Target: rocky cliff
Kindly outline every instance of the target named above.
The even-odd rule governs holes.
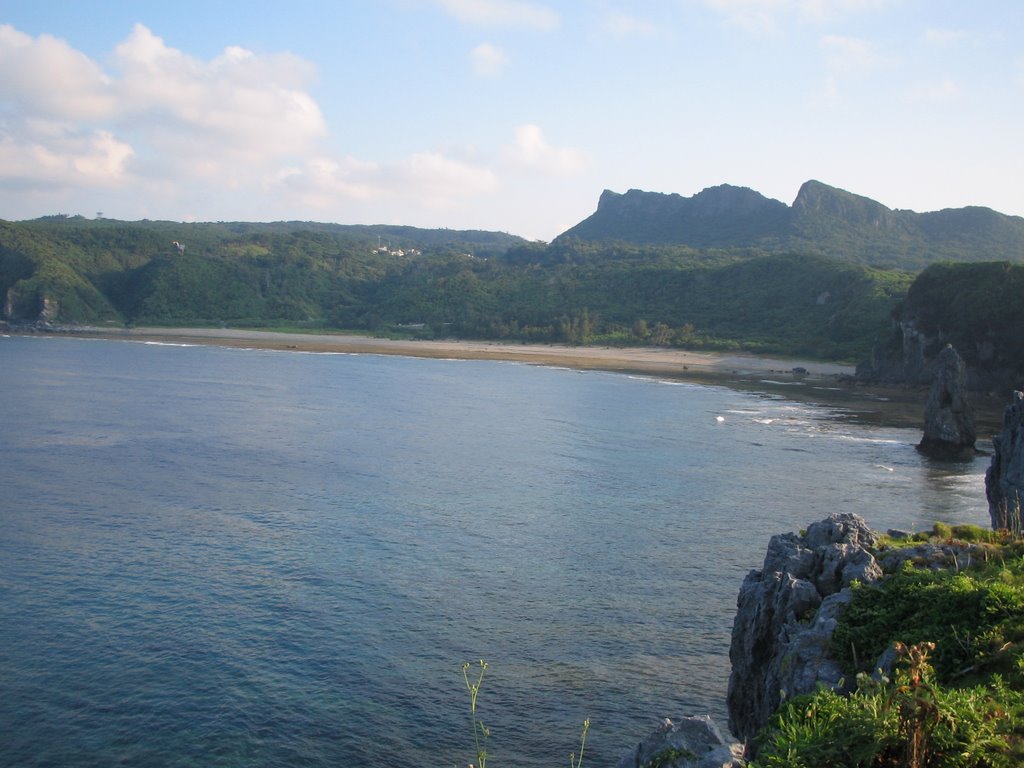
[[[617,768],[636,768],[656,765],[665,768],[735,768],[746,758],[756,758],[756,737],[782,702],[825,686],[842,692],[851,691],[857,680],[846,679],[830,650],[832,637],[843,612],[853,598],[852,582],[873,583],[911,563],[920,568],[951,569],[988,557],[988,544],[945,537],[924,541],[905,532],[889,531],[885,547],[880,546],[881,536],[856,514],[836,514],[809,526],[805,532],[779,534],[770,539],[762,568],[748,573],[739,591],[730,650],[732,667],[727,698],[731,730],[744,744],[731,743],[708,717],[688,717],[676,722],[666,721],[620,761]],[[1024,470],[1024,394],[1020,396],[1011,418],[1014,441]],[[873,668],[890,675],[897,656],[891,647],[874,660]]]
[[[648,244],[683,244],[695,247],[748,247],[752,245],[770,245],[790,230],[790,209],[782,202],[768,198],[753,190],[726,184],[708,188],[690,197],[631,189],[622,194],[605,189],[600,196],[596,212],[560,236],[585,240],[618,240]]]
[[[656,765],[666,768],[729,768],[742,766],[744,753],[752,751],[752,740],[784,698],[812,692],[820,683],[838,689],[845,685],[838,663],[829,656],[828,647],[838,616],[851,597],[849,586],[854,579],[868,583],[881,577],[882,571],[870,549],[879,538],[858,515],[840,514],[810,525],[805,533],[787,533],[771,537],[762,569],[748,573],[739,592],[730,650],[732,669],[727,696],[731,731],[747,745],[730,742],[709,718],[699,717],[665,722],[620,761],[617,768],[634,768]]]
[[[939,337],[930,335],[920,330],[915,319],[894,319],[891,334],[874,345],[869,358],[859,363],[856,368],[856,378],[862,381],[875,383],[909,385],[924,385],[931,381],[934,374],[935,358],[944,344]]]
[[[993,453],[990,465],[986,472],[986,494],[989,505],[989,512],[993,528],[1011,530],[1018,534],[1022,532],[1024,500],[1024,392],[1014,391],[1013,402],[1005,409],[1001,431],[993,440]]]
[[[725,184],[704,189],[691,197],[632,189],[623,194],[606,190],[601,194],[596,212],[555,239],[574,238],[592,241],[623,241],[642,244],[672,244],[700,248],[753,248],[777,252],[815,253],[867,265],[916,270],[939,260],[974,262],[989,259],[1024,260],[1024,219],[977,207],[923,213],[889,208],[871,199],[813,180],[804,182],[791,206],[745,187]]]
[[[836,625],[836,618],[850,598],[849,584],[855,579],[865,583],[877,580],[883,573],[870,550],[878,538],[861,517],[842,513],[809,526],[805,534],[789,533],[771,537],[762,570],[749,572],[739,592],[730,653],[732,668],[727,699],[732,733],[749,743],[784,699],[813,691],[820,683],[835,688],[841,687],[844,678],[838,664],[829,656],[828,645]]]
[[[933,264],[918,275],[908,289],[906,297],[894,311],[890,331],[879,338],[870,357],[857,367],[857,377],[863,381],[924,386],[931,382],[946,344],[952,344],[964,361],[966,387],[972,391],[1004,393],[1024,387],[1024,337],[1019,332],[1019,319],[1024,309],[1024,266],[1001,262],[945,264]]]

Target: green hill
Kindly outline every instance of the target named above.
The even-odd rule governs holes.
[[[972,207],[925,213],[890,209],[875,201],[813,180],[804,183],[791,207],[751,190],[727,185],[708,188],[691,197],[630,190],[624,194],[604,191],[594,214],[556,238],[601,242],[624,241],[639,244],[671,244],[702,248],[756,248],[764,251],[813,253],[876,267],[917,271],[936,261],[1024,261],[1024,218],[1004,215],[987,208]]]
[[[0,223],[0,295],[5,296],[5,317],[10,323],[279,326],[582,344],[667,345],[850,359],[864,356],[910,282],[908,274],[875,270],[825,257],[749,250],[704,250],[667,246],[602,245],[564,239],[547,246],[500,233],[424,230],[402,227],[351,227],[295,222],[268,224],[86,221],[59,217],[20,223]]]

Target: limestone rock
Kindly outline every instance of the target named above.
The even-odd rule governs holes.
[[[1020,533],[1022,528],[1022,508],[1024,504],[1024,393],[1016,390],[1011,404],[1005,409],[1001,431],[993,440],[993,453],[990,465],[986,472],[986,493],[993,530],[1008,529]]]
[[[619,761],[616,768],[642,768],[655,765],[664,768],[740,768],[743,764],[743,745],[727,742],[713,720],[707,716],[683,718],[676,723],[666,718],[659,727]]]
[[[729,683],[728,704],[731,731],[748,744],[785,698],[813,691],[819,683],[839,689],[844,683],[839,666],[828,656],[828,646],[839,614],[850,598],[849,586],[855,579],[868,584],[879,579],[883,573],[869,550],[878,537],[858,515],[843,513],[811,525],[803,535],[792,533],[777,535],[771,538],[762,570],[748,573],[739,593],[730,649],[732,672]]]
[[[954,348],[947,344],[939,354],[925,411],[924,435],[917,448],[924,454],[937,458],[953,458],[973,454],[977,435],[973,410],[967,399],[966,370],[964,362]]]

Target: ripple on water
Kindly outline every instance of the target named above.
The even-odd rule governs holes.
[[[610,766],[661,717],[710,712],[723,723],[728,641],[737,590],[746,571],[759,565],[770,534],[800,528],[832,511],[860,511],[877,527],[930,527],[933,520],[985,523],[982,461],[938,469],[916,454],[912,432],[851,424],[840,410],[694,384],[663,386],[656,379],[477,361],[452,362],[351,355],[297,355],[274,352],[16,337],[3,340],[0,467],[6,502],[0,509],[0,719],[9,735],[0,744],[3,765],[463,765],[473,756],[461,662],[483,658],[492,662],[479,700],[495,763],[542,766],[577,747],[581,722],[589,716],[588,765]]]

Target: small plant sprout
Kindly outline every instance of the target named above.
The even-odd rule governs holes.
[[[470,695],[471,719],[478,763],[475,768],[486,768],[487,755],[486,746],[490,732],[477,717],[477,700],[480,688],[488,665],[484,660],[478,660],[479,670],[475,684],[470,682],[469,671],[472,665],[468,662],[463,665],[463,675],[465,683]]]
[[[580,747],[578,760],[575,753],[570,753],[570,768],[581,768],[583,763],[583,758],[584,754],[586,737],[590,726],[590,720],[588,718],[584,720],[582,730]]]
[[[477,700],[488,665],[485,661],[479,660],[476,665],[469,663],[464,663],[462,669],[464,681],[470,696],[471,719],[477,760],[475,764],[471,763],[467,768],[487,768],[487,741],[490,735],[490,731],[477,716]],[[586,739],[590,726],[590,720],[586,719],[583,724],[578,758],[575,752],[570,754],[570,768],[582,768]],[[470,670],[476,667],[475,681],[471,680]]]

